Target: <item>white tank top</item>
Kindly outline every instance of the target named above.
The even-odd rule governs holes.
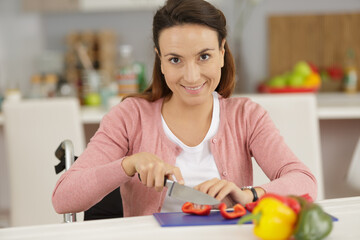
[[[183,178],[184,176],[185,185],[193,187],[207,180],[214,178],[221,178],[213,156],[210,150],[210,140],[216,133],[218,129],[220,120],[220,112],[218,96],[215,91],[213,94],[213,106],[212,121],[209,129],[205,137],[201,143],[193,148],[186,145],[171,132],[162,116],[161,115],[163,128],[168,138],[182,148],[183,151],[180,154],[176,159],[176,166],[180,168]],[[185,202],[166,196],[161,211],[162,212],[181,212],[181,208],[184,203]]]

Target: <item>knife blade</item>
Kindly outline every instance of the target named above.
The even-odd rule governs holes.
[[[185,202],[190,202],[201,205],[215,205],[220,204],[220,201],[216,199],[205,193],[199,191],[195,189],[188,186],[182,185],[176,182],[166,178],[165,185],[167,188],[168,186],[168,193],[167,191],[168,196],[172,197]]]
[[[168,193],[167,191],[168,196],[172,197],[185,202],[190,202],[201,205],[216,205],[221,203],[220,201],[214,198],[209,195],[199,191],[195,189],[188,186],[182,185],[176,182],[165,177],[164,180],[164,184],[168,189]],[[138,173],[138,177],[141,182],[141,180],[140,173],[139,175]]]

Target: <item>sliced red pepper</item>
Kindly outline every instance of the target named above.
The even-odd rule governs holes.
[[[245,215],[246,214],[246,210],[241,204],[237,204],[233,207],[234,209],[234,211],[232,212],[228,212],[226,211],[227,207],[225,203],[221,203],[219,206],[219,209],[221,214],[225,219],[229,219],[240,218],[240,217]]]
[[[255,207],[257,206],[258,202],[259,201],[254,201],[256,202],[251,202],[246,204],[245,207],[249,212],[252,212]]]
[[[209,205],[203,205],[203,207],[201,208],[195,208],[193,203],[189,202],[187,202],[182,206],[182,210],[184,213],[196,215],[203,215],[201,216],[209,215],[211,210],[211,206]]]

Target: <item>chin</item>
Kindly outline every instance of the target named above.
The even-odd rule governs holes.
[[[190,105],[194,106],[198,105],[205,104],[208,100],[209,95],[207,93],[206,95],[202,94],[203,95],[199,95],[188,97],[185,99],[184,99],[187,104]]]

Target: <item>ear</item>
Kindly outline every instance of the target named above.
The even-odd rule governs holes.
[[[156,54],[160,61],[160,65],[162,74],[164,74],[163,71],[164,73],[161,60],[161,56],[157,48],[155,46],[154,50],[156,53]]]
[[[155,46],[154,50],[160,59],[160,55],[158,50]]]
[[[225,66],[224,65],[225,48],[226,39],[223,39],[221,45],[220,53],[221,63],[221,67]]]

